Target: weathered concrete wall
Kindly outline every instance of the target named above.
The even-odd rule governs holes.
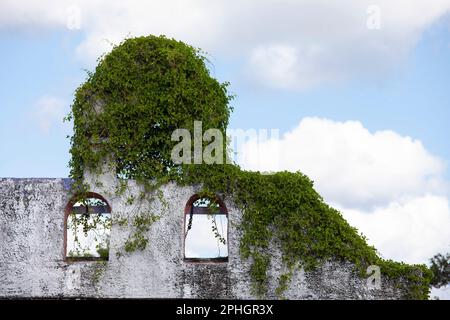
[[[183,237],[184,227],[183,212],[188,199],[198,191],[198,187],[180,187],[174,184],[167,184],[160,189],[169,205],[166,209],[157,197],[146,209],[161,214],[161,219],[153,224],[148,234],[150,242],[146,249],[117,257],[116,252],[123,251],[123,245],[131,230],[113,223],[111,232],[109,261],[105,263],[90,261],[67,263],[64,258],[64,210],[70,198],[70,179],[0,179],[0,297],[63,297],[192,298],[228,298],[247,299],[252,298],[249,271],[249,261],[243,261],[239,254],[239,233],[234,226],[239,222],[241,214],[229,199],[224,199],[229,215],[229,262],[210,264],[188,263],[183,260]],[[302,269],[296,271],[284,297],[292,299],[398,299],[401,293],[388,282],[384,281],[381,289],[368,289],[365,280],[360,278],[353,271],[352,265],[338,262],[328,262],[313,272],[305,273]],[[125,204],[130,194],[138,195],[142,190],[132,182],[126,194],[117,197],[115,190],[117,182],[113,177],[105,175],[100,178],[90,178],[91,190],[103,195],[111,205],[113,218],[134,214],[133,207]],[[283,271],[280,253],[275,243],[271,251],[273,259],[269,274],[269,298],[276,298],[275,292],[279,277]]]

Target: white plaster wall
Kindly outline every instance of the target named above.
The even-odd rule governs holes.
[[[183,215],[185,206],[189,198],[200,190],[199,186],[180,187],[172,182],[160,188],[169,206],[165,208],[156,196],[154,202],[141,204],[141,210],[148,210],[161,216],[160,220],[154,223],[148,233],[149,244],[145,250],[117,257],[116,252],[123,252],[123,246],[130,232],[129,228],[112,224],[109,261],[104,264],[95,261],[75,262],[69,263],[64,260],[64,209],[70,198],[70,179],[0,179],[0,297],[92,297],[147,298],[227,298],[248,299],[253,298],[249,273],[250,261],[243,261],[239,254],[239,233],[235,226],[240,222],[241,214],[227,196],[223,199],[229,212],[229,262],[217,264],[196,264],[183,262]],[[395,299],[401,297],[401,292],[385,280],[380,290],[368,290],[365,280],[356,275],[351,264],[339,262],[328,262],[313,272],[306,273],[302,270],[296,270],[285,297],[291,299]],[[143,189],[131,181],[127,192],[120,196],[116,196],[117,179],[109,173],[98,176],[86,176],[92,191],[103,195],[111,206],[113,219],[136,214],[136,205],[126,205],[126,199],[131,195],[138,196]],[[269,271],[269,287],[268,298],[276,298],[275,291],[278,284],[278,278],[284,271],[278,246],[275,242],[270,251],[273,262]]]

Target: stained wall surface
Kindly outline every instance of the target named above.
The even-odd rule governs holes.
[[[153,201],[140,203],[140,210],[148,210],[161,216],[160,220],[154,223],[148,232],[149,244],[145,250],[128,253],[123,252],[124,244],[131,232],[129,227],[113,224],[111,231],[109,260],[105,262],[91,261],[66,262],[64,255],[65,209],[70,199],[71,179],[22,179],[0,178],[0,297],[88,297],[149,298],[227,298],[248,299],[253,298],[249,271],[250,261],[242,259],[239,254],[240,233],[236,228],[242,214],[227,197],[223,198],[229,214],[228,262],[214,263],[194,263],[184,261],[183,243],[184,239],[184,212],[187,201],[199,190],[199,186],[180,187],[172,183],[164,185]],[[348,263],[330,261],[312,272],[304,272],[301,268],[295,271],[284,297],[291,299],[398,299],[402,293],[387,281],[383,281],[380,289],[373,289],[353,271],[353,266]],[[132,195],[136,196],[143,192],[139,186],[131,182],[125,194],[117,195],[118,183],[115,178],[106,176],[88,178],[92,191],[102,195],[111,205],[113,220],[135,214],[136,206],[126,204],[126,199]],[[281,254],[276,243],[271,247],[272,263],[269,271],[268,298],[277,298],[275,293],[280,275],[286,271],[281,262]]]

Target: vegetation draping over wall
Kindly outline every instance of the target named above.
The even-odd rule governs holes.
[[[74,122],[74,134],[71,138],[71,176],[75,181],[74,187],[76,192],[83,193],[83,177],[85,170],[101,170],[101,161],[107,159],[120,180],[133,179],[145,186],[149,191],[168,181],[174,181],[181,185],[192,184],[201,184],[204,189],[203,195],[220,195],[231,198],[242,210],[243,214],[239,227],[242,232],[240,251],[243,258],[251,260],[251,276],[255,293],[260,296],[265,296],[271,255],[267,252],[274,238],[280,243],[284,262],[288,271],[279,280],[278,295],[282,295],[288,284],[293,270],[301,265],[307,270],[315,268],[328,259],[340,259],[354,263],[356,270],[363,276],[368,265],[380,265],[382,274],[396,282],[408,298],[424,299],[428,297],[431,271],[425,265],[410,265],[384,260],[377,253],[376,249],[368,245],[365,238],[342,217],[341,213],[327,205],[313,187],[313,182],[300,172],[280,172],[272,174],[245,171],[234,164],[175,164],[171,159],[171,151],[175,144],[171,139],[172,132],[177,128],[193,129],[194,121],[202,121],[203,129],[218,128],[224,135],[232,108],[230,104],[233,97],[229,92],[227,83],[221,83],[212,77],[207,67],[208,61],[203,52],[181,42],[163,37],[149,36],[126,40],[100,59],[94,73],[89,73],[86,82],[77,89],[71,112],[66,119]],[[144,241],[127,247],[143,250],[148,242]],[[147,218],[152,222],[156,219]]]

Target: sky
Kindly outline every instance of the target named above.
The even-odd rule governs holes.
[[[176,1],[48,1],[30,3],[20,0],[0,0],[0,177],[68,177],[70,123],[61,120],[69,111],[75,89],[86,79],[86,70],[93,70],[99,57],[127,37],[161,33],[201,48],[208,53],[210,73],[221,81],[229,81],[235,98],[229,127],[235,129],[278,129],[279,138],[247,141],[240,152],[240,165],[249,170],[275,171],[279,170],[302,171],[315,181],[315,186],[327,202],[338,208],[349,222],[360,230],[384,257],[411,263],[426,263],[436,252],[450,252],[450,147],[450,0],[417,0],[379,1],[353,0],[331,1],[320,0]],[[450,297],[449,289],[435,293],[443,297]]]

